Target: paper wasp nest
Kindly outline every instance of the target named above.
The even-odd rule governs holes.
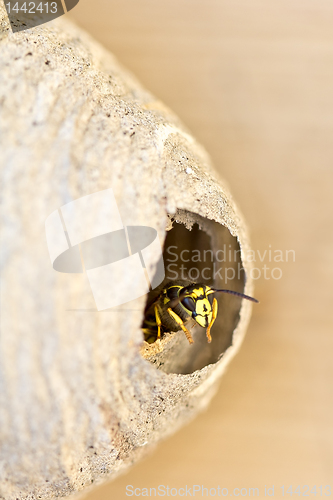
[[[60,232],[69,221],[60,216],[60,209],[86,196],[112,189],[124,226],[148,226],[155,229],[166,254],[168,246],[176,246],[178,254],[183,249],[215,252],[225,246],[238,251],[238,260],[231,265],[245,267],[231,284],[234,290],[252,294],[250,279],[244,280],[249,268],[245,258],[248,244],[244,223],[227,190],[212,169],[208,157],[176,117],[122,68],[112,56],[78,28],[62,19],[27,31],[11,34],[3,5],[0,5],[0,162],[2,170],[2,308],[0,396],[1,462],[1,495],[7,499],[42,498],[65,496],[116,475],[141,457],[152,446],[187,422],[208,404],[216,388],[216,383],[240,345],[250,316],[251,304],[228,296],[220,299],[220,312],[212,331],[213,341],[209,346],[202,331],[196,334],[194,346],[188,346],[181,332],[158,348],[144,345],[141,327],[146,300],[144,295],[129,304],[98,311],[84,273],[60,272],[51,266],[44,221],[53,213]],[[120,275],[111,282],[111,298],[120,295],[131,283]],[[63,234],[54,240],[56,258],[70,242],[70,231],[67,226],[67,240]],[[150,253],[146,266],[147,274],[154,275],[159,254]],[[221,285],[217,276],[214,286]]]

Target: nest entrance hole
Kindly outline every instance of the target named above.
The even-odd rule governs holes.
[[[178,211],[172,222],[172,227],[167,233],[164,245],[163,255],[165,270],[165,279],[158,289],[151,291],[148,295],[147,304],[157,298],[163,288],[171,282],[182,279],[211,286],[215,288],[220,288],[243,292],[245,281],[245,274],[241,263],[240,250],[237,238],[231,235],[228,229],[220,224],[191,213]],[[201,369],[207,365],[217,362],[232,343],[232,335],[238,323],[241,304],[241,298],[223,293],[215,293],[218,303],[218,312],[216,320],[211,330],[212,342],[208,343],[204,329],[191,320],[187,327],[194,325],[190,330],[195,343],[190,345],[183,332],[171,333],[165,333],[161,341],[150,344],[145,343],[140,353],[157,368],[167,373],[188,374]]]

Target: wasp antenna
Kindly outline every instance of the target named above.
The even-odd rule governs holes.
[[[177,306],[187,294],[187,291],[186,291],[182,293],[177,297],[176,297],[169,302],[168,305],[171,309]]]
[[[259,302],[258,300],[254,298],[239,292],[234,291],[226,289],[213,289],[215,293],[216,292],[220,292],[227,293],[252,301],[256,303],[260,303]]]
[[[173,299],[169,302],[168,303],[168,307],[170,307],[172,309],[178,305],[181,300],[181,298],[179,297],[177,297]]]

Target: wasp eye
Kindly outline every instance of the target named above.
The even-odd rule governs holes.
[[[212,294],[208,295],[208,300],[211,306],[212,306],[214,298],[214,296],[215,295]]]
[[[194,300],[190,297],[186,297],[181,301],[183,306],[188,310],[192,312],[194,312],[196,308]]]

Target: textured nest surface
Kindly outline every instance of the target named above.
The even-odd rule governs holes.
[[[6,499],[45,498],[68,495],[118,473],[131,465],[158,441],[176,430],[206,406],[214,393],[217,381],[241,343],[250,314],[251,303],[226,296],[219,298],[220,313],[213,331],[213,342],[208,346],[203,330],[194,333],[195,343],[191,348],[182,333],[166,336],[159,346],[143,344],[141,327],[147,297],[142,297],[128,306],[97,312],[83,275],[58,273],[52,269],[45,240],[45,220],[54,210],[85,195],[113,188],[124,225],[147,225],[156,229],[162,244],[176,245],[181,249],[218,249],[225,244],[241,250],[240,261],[246,270],[231,284],[234,290],[252,294],[250,279],[244,284],[249,265],[245,260],[248,243],[243,221],[228,191],[216,177],[206,154],[175,116],[149,93],[117,63],[113,57],[83,32],[63,19],[21,33],[11,34],[3,5],[0,5],[0,139],[4,222],[2,232],[2,311],[0,395],[1,401],[0,424],[1,434],[2,494]],[[152,255],[148,268],[153,272],[158,258]],[[123,286],[120,278],[115,289]]]

